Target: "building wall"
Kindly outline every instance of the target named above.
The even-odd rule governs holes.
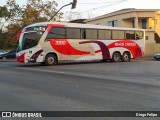
[[[152,43],[146,43],[145,49],[145,53],[144,57],[150,57],[148,58],[153,57],[154,54],[159,53],[160,53],[160,44]]]
[[[135,19],[123,19],[121,23],[121,26],[120,27],[133,28],[133,22],[131,22]]]
[[[105,17],[105,16],[95,20],[85,22],[88,24],[94,24],[107,25],[109,20],[110,21],[116,20],[120,21],[121,24],[120,27],[124,27],[126,25],[122,23],[126,21],[125,20],[133,18],[131,19],[134,19],[136,17],[146,18],[153,17],[154,19],[155,15],[155,12],[129,12],[127,13],[117,14],[110,16]],[[141,26],[141,24],[138,25]],[[123,20],[125,21],[122,21]]]
[[[154,35],[155,31],[151,29],[152,30],[146,30],[145,35],[146,33],[146,38],[148,36],[148,40],[146,39],[146,43],[156,43],[154,39]]]
[[[160,37],[160,14],[156,14],[156,24],[155,22],[156,27],[156,31]]]
[[[149,18],[148,22],[149,26],[149,29],[155,29],[155,24],[156,24],[155,22],[155,18]]]

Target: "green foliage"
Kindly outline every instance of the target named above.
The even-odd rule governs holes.
[[[10,40],[10,35],[12,35],[8,32],[2,33],[1,31],[0,36],[0,49],[6,50],[7,49],[12,48],[12,44],[13,44],[12,40]]]
[[[6,3],[6,5],[0,8],[0,49],[7,49],[12,46],[13,42],[13,38],[26,26],[37,22],[47,22],[57,10],[56,8],[58,5],[55,0],[44,2],[42,1],[44,0],[28,0],[27,4],[21,7],[13,0],[8,0]],[[62,17],[62,13],[58,13],[60,14],[57,14],[57,18],[61,18]],[[8,31],[4,33],[3,33],[3,29],[5,29]]]
[[[7,8],[8,7],[4,6],[0,8],[0,18],[8,16],[9,13]]]

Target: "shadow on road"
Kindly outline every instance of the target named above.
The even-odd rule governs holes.
[[[122,61],[118,62],[113,62],[109,60],[105,61],[93,60],[95,61],[77,61],[75,62],[71,61],[67,62],[69,61],[63,61],[61,62],[57,65],[55,66],[60,66],[64,65],[62,66],[66,65],[64,66],[69,65],[76,65],[87,64],[85,65],[90,64],[102,64],[104,63],[109,64],[107,63],[112,64],[112,63],[115,64],[126,64],[135,62],[150,61],[160,62],[160,61],[155,60],[152,58],[146,58],[142,59],[133,59],[129,62],[120,62]],[[9,62],[13,63],[17,63],[13,65],[13,64],[10,66],[15,67],[49,67],[44,65],[43,65],[40,63],[25,63],[27,64],[23,63],[20,63],[18,62],[14,59],[10,60],[12,59],[7,59],[9,60],[0,60],[0,64],[3,63],[11,63]],[[52,67],[54,66],[49,66]]]

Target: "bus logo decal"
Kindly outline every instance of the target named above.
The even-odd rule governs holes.
[[[141,49],[138,44],[132,41],[116,41],[118,42],[114,42],[109,45],[108,46],[109,50],[111,48],[122,47],[128,49],[132,54],[134,58],[140,58],[142,55],[143,54]]]
[[[57,41],[56,40],[55,45],[59,45],[62,46],[66,45],[66,41]]]

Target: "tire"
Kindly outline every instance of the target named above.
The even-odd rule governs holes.
[[[55,65],[59,62],[56,61],[58,61],[56,56],[53,54],[50,54],[46,55],[44,63],[46,64],[44,65],[51,66]]]
[[[107,60],[99,60],[102,62],[107,62]]]
[[[131,58],[130,55],[130,53],[128,52],[124,52],[122,56],[122,61],[125,62],[129,62]]]
[[[117,62],[121,61],[121,54],[118,52],[114,52],[112,56],[112,60],[113,62]]]
[[[40,64],[44,66],[45,64],[45,62],[40,62],[42,63]]]

